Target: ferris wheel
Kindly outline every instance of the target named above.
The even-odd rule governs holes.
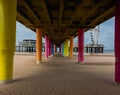
[[[87,44],[97,45],[100,37],[100,32],[99,34],[100,30],[99,32],[100,29],[99,26],[94,27],[96,28],[90,30],[90,36],[88,41]]]

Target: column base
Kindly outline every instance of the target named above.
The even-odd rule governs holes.
[[[5,84],[10,83],[14,80],[0,80],[0,84]]]
[[[50,57],[54,56],[52,55],[48,56]]]
[[[118,86],[120,86],[120,82],[116,82],[114,83]]]
[[[84,62],[78,62],[78,64],[84,64]]]
[[[43,62],[39,61],[36,61],[36,64],[41,64]]]

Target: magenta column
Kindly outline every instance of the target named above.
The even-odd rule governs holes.
[[[82,63],[84,60],[84,29],[78,29],[78,63]]]
[[[54,55],[56,53],[55,49],[56,45],[54,43]]]
[[[115,80],[116,82],[120,82],[120,0],[115,0]]]
[[[48,36],[45,36],[45,58],[48,58]]]
[[[48,58],[50,55],[50,39],[48,37]]]

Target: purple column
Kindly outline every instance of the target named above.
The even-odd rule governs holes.
[[[82,29],[78,29],[78,63],[85,61],[84,60],[84,30]]]
[[[61,54],[61,44],[59,47],[59,51]]]
[[[52,41],[52,47],[51,45],[52,49],[52,54],[54,54],[54,43]]]
[[[49,38],[49,57],[51,54],[51,40]]]
[[[45,58],[48,58],[48,36],[45,36]]]
[[[120,82],[120,0],[115,0],[115,80],[116,82]]]

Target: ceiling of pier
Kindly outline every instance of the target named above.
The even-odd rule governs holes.
[[[83,28],[87,30],[93,28],[97,25],[105,21],[114,16],[115,7],[114,4],[114,0],[17,0],[17,21],[18,21],[23,24],[27,27],[35,31],[36,28],[42,28],[43,30],[43,36],[48,35],[51,40],[56,43],[61,43],[66,40],[64,39],[69,39],[70,36],[77,36],[77,32],[78,28]]]

